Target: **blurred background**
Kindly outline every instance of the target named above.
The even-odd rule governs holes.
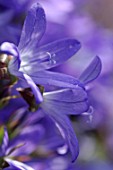
[[[52,170],[103,170],[113,170],[113,0],[46,0],[16,0],[10,0],[11,2],[7,0],[0,0],[0,44],[4,41],[9,41],[18,44],[23,22],[27,11],[33,2],[39,2],[44,8],[46,13],[47,21],[47,26],[46,33],[41,41],[41,45],[58,39],[70,37],[71,38],[75,38],[81,42],[82,46],[79,52],[68,61],[64,64],[54,69],[54,71],[60,71],[64,73],[72,75],[78,78],[82,72],[96,55],[100,57],[102,61],[102,71],[100,76],[92,83],[88,84],[86,88],[88,91],[89,99],[94,110],[92,117],[84,116],[75,117],[71,117],[72,122],[79,142],[80,148],[80,153],[78,158],[76,162],[67,166],[67,158],[63,155],[60,154],[59,157],[52,160],[50,165]]]

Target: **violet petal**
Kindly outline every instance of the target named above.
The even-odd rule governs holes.
[[[18,57],[18,51],[16,45],[12,44],[14,43],[5,42],[1,44],[0,48],[0,52],[5,54],[15,56],[13,57]]]
[[[75,88],[75,85],[79,84],[79,80],[78,80],[75,78],[69,75],[66,75],[61,73],[46,71],[42,71],[38,72],[34,74],[30,73],[29,75],[33,80],[36,84],[48,85],[52,85],[62,87]]]
[[[100,58],[97,56],[93,59],[93,60],[81,75],[79,79],[82,83],[86,84],[92,81],[98,77],[101,71],[102,66]]]
[[[49,115],[51,119],[55,122],[57,126],[60,130],[61,134],[65,140],[68,146],[72,156],[72,161],[75,161],[77,159],[79,152],[78,140],[77,139],[73,129],[71,125],[70,121],[66,115],[62,114],[61,115],[61,111],[60,113],[58,109],[57,111],[53,108],[55,107],[48,108],[50,107],[44,107],[42,108],[45,113]]]
[[[42,37],[45,31],[46,25],[45,13],[43,9],[39,3],[35,3],[35,5],[34,3],[30,9],[29,8],[28,14],[24,23],[24,24],[20,40],[19,47],[19,49],[22,53],[22,50],[29,49],[29,46],[32,50],[33,48],[33,47],[37,45],[39,41]],[[21,55],[22,59],[23,61],[23,58]]]
[[[33,49],[30,51],[29,49],[24,52],[21,54],[21,58],[22,58],[20,71],[22,71],[26,73],[27,74],[34,74],[34,73],[45,69],[49,69],[53,67],[55,67],[64,62],[73,56],[80,48],[81,47],[80,42],[74,39],[64,39],[62,40],[56,41],[40,47],[38,48]]]
[[[59,111],[59,107],[60,109],[61,114],[76,115],[80,114],[87,111],[89,107],[88,101],[87,98],[87,94],[82,88],[78,87],[79,88],[71,89],[67,89],[59,90],[51,92],[46,93],[42,94],[44,95],[44,101],[41,105],[46,108],[47,107],[52,108],[57,112]]]
[[[6,155],[6,151],[8,147],[9,141],[8,133],[6,127],[4,127],[4,135],[1,147],[2,150],[2,154],[5,155]]]
[[[8,162],[9,165],[15,170],[35,170],[33,168],[27,165],[26,165],[23,163],[13,160],[9,159],[10,158],[5,158],[5,161]]]

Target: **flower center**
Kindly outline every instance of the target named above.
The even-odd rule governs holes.
[[[6,161],[5,162],[3,158],[0,158],[0,170],[4,170],[2,169],[10,166],[9,165]]]
[[[13,56],[5,54],[0,54],[0,79],[9,79],[8,65],[9,63],[13,58]]]

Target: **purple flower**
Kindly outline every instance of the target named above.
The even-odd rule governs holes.
[[[8,129],[4,128],[4,135],[2,143],[0,147],[0,168],[8,170],[10,169],[13,170],[17,169],[20,170],[33,170],[33,168],[29,167],[29,166],[17,161],[10,159],[10,152],[8,152],[9,141],[8,132],[7,134],[7,130]]]
[[[13,75],[19,77],[21,81],[21,85],[25,88],[30,86],[32,90],[38,104],[43,113],[47,114],[55,123],[61,133],[67,144],[72,155],[72,162],[76,159],[78,155],[78,142],[74,133],[74,131],[68,118],[67,115],[73,114],[74,115],[83,113],[88,111],[89,106],[87,96],[84,85],[97,78],[100,73],[101,69],[101,62],[99,57],[95,57],[91,64],[82,74],[78,80],[70,76],[58,73],[48,71],[48,69],[52,68],[62,63],[68,59],[77,52],[80,48],[80,44],[77,40],[71,39],[66,39],[62,40],[49,44],[39,47],[39,42],[43,35],[45,31],[46,26],[45,15],[44,11],[39,4],[35,4],[31,8],[25,21],[22,33],[18,47],[13,44],[5,42],[1,45],[1,53],[6,53],[10,61],[8,65],[8,71]],[[62,87],[63,89],[57,91],[44,93],[43,98],[36,84],[45,85],[52,85]]]
[[[67,116],[65,115],[78,115],[88,111],[89,107],[88,99],[86,90],[85,89],[85,85],[90,82],[97,78],[100,73],[101,69],[101,62],[99,58],[100,57],[95,57],[88,67],[86,69],[81,75],[79,79],[80,83],[73,88],[66,88],[55,91],[49,92],[44,92],[43,95],[43,101],[39,106],[43,112],[48,115],[54,121],[56,125],[59,129],[62,135],[65,140],[68,147],[72,155],[72,159],[73,161],[77,158],[79,151],[78,142],[75,135],[70,122]],[[59,109],[60,107],[60,111]]]
[[[35,83],[36,84],[45,84],[58,86],[63,87],[75,87],[72,85],[77,83],[76,79],[70,76],[65,75],[48,71],[48,69],[49,69],[58,65],[62,63],[68,59],[76,53],[80,48],[80,44],[77,40],[71,39],[67,39],[61,40],[39,47],[39,42],[43,35],[45,31],[46,27],[46,23],[45,14],[43,8],[38,4],[34,4],[29,11],[24,24],[20,40],[18,47],[17,47],[13,44],[5,42],[1,45],[1,53],[6,53],[13,56],[10,62],[9,61],[8,69],[10,73],[18,77],[22,80],[23,80],[23,86],[26,87],[29,85],[26,85],[25,80],[29,76]]]
[[[91,63],[81,75],[79,79],[80,79],[80,81],[78,85],[74,86],[74,88],[67,88],[61,89],[56,91],[48,92],[43,93],[43,102],[39,104],[39,109],[41,109],[42,113],[44,113],[46,114],[53,120],[60,131],[62,135],[65,140],[68,147],[72,155],[72,161],[73,161],[77,158],[79,151],[78,142],[70,122],[67,116],[65,115],[76,115],[84,113],[82,112],[87,112],[89,108],[89,106],[87,94],[85,90],[85,84],[86,84],[98,77],[99,73],[100,75],[101,67],[101,62],[99,58],[100,57],[95,57],[93,61]],[[60,107],[60,112],[59,110]]]
[[[34,2],[30,0],[29,1],[27,0],[21,0],[13,1],[15,0],[10,0],[10,2],[7,0],[1,0],[0,3],[0,33],[0,43],[4,43],[2,42],[7,41],[15,43],[17,45],[19,41],[21,32],[21,30],[22,26],[21,28],[23,17],[21,16],[24,16],[26,11],[30,5],[30,4]],[[7,35],[6,33],[7,31]]]

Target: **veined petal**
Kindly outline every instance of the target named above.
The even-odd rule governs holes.
[[[102,68],[102,64],[100,59],[97,55],[93,60],[81,75],[79,79],[83,84],[86,84],[92,81],[98,77],[100,73]]]
[[[40,105],[44,108],[44,107],[46,108],[47,107],[51,109],[51,107],[55,109],[53,110],[57,111],[55,112],[59,111],[59,107],[60,109],[61,114],[73,115],[77,115],[87,111],[89,107],[87,96],[87,94],[82,88],[78,87],[79,88],[71,89],[67,89],[59,90],[52,92],[45,93],[43,94],[44,98],[44,102]]]
[[[29,48],[33,49],[38,43],[39,41],[42,37],[45,31],[46,27],[46,22],[45,13],[43,9],[39,3],[37,3],[33,4],[33,5],[28,12],[28,14],[24,23],[24,24],[20,40],[19,44],[19,48],[20,52],[24,51],[24,52],[29,50]],[[25,56],[21,55],[21,59],[23,60],[28,56]]]
[[[5,158],[5,160],[12,168],[16,168],[13,170],[35,170],[33,168],[27,165],[26,165],[23,163],[13,160],[9,159],[10,158]]]
[[[60,114],[62,113],[58,111],[60,110],[54,110],[54,107],[51,107],[51,108],[47,106],[48,107],[42,107],[42,108],[45,113],[46,114],[55,122],[57,126],[60,131],[62,136],[65,140],[68,146],[72,156],[72,161],[75,161],[77,159],[79,152],[79,148],[77,139],[73,129],[71,125],[70,121],[66,115],[62,114]]]
[[[45,98],[49,100],[55,100],[61,102],[67,102],[71,103],[74,102],[72,103],[76,102],[80,102],[86,100],[87,100],[87,94],[85,90],[84,91],[81,87],[77,87],[73,89],[63,89],[50,92],[45,92],[44,94],[44,98]]]
[[[29,75],[33,80],[35,83],[35,84],[48,85],[52,85],[61,87],[70,88],[75,88],[76,85],[80,84],[79,80],[78,80],[75,78],[69,75],[64,74],[55,72],[47,71],[42,71],[38,72],[34,74],[30,73]]]
[[[21,55],[22,59],[20,71],[22,71],[26,73],[27,74],[34,73],[42,70],[51,68],[56,66],[64,62],[74,55],[80,48],[81,47],[80,42],[74,39],[65,39],[57,41],[56,41],[43,46],[38,48],[33,49],[31,48],[33,50],[28,49],[28,51],[22,53]]]
[[[38,104],[42,102],[43,100],[43,98],[38,87],[37,85],[36,87],[36,85],[33,81],[28,75],[24,74],[23,74],[28,84],[31,88],[35,97],[36,100]]]

